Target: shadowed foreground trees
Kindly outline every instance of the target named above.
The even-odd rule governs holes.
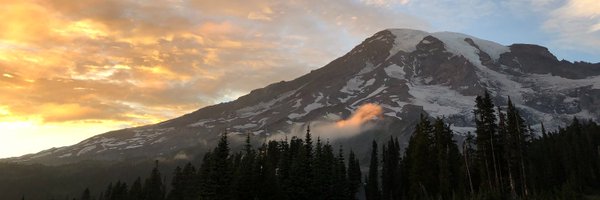
[[[147,179],[137,178],[129,188],[127,183],[119,181],[112,183],[101,193],[93,193],[87,189],[81,193],[80,199],[116,200],[127,199],[137,200],[256,199],[322,200],[329,199],[349,200],[358,199],[356,194],[365,193],[360,199],[377,200],[418,199],[581,199],[587,196],[600,194],[600,127],[592,121],[581,122],[575,117],[570,125],[548,133],[542,124],[541,133],[535,134],[509,99],[504,111],[492,103],[488,93],[481,97],[477,97],[475,110],[476,137],[468,133],[460,147],[454,139],[455,135],[442,118],[430,119],[422,115],[405,149],[401,149],[399,139],[392,137],[380,146],[373,140],[368,170],[362,171],[356,154],[351,150],[346,158],[342,147],[337,148],[317,137],[315,144],[308,129],[303,140],[294,136],[290,140],[270,141],[257,148],[251,146],[249,134],[242,152],[234,153],[230,151],[227,134],[223,134],[216,148],[205,154],[201,165],[197,167],[189,163],[174,170],[170,184],[170,191],[166,191],[166,178],[158,171],[158,162]],[[363,172],[368,172],[363,182],[362,176]]]

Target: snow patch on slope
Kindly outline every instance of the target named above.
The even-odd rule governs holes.
[[[297,90],[293,90],[282,94],[277,97],[276,98],[266,102],[260,102],[260,103],[256,105],[243,108],[236,111],[236,112],[241,118],[245,118],[253,116],[255,116],[268,110],[272,108],[273,105],[292,96]]]
[[[441,40],[444,44],[447,51],[458,56],[462,56],[479,69],[479,78],[488,83],[494,88],[497,88],[501,91],[493,91],[496,92],[501,92],[496,95],[506,95],[511,96],[516,103],[522,103],[522,94],[527,93],[531,93],[534,91],[529,88],[525,88],[522,84],[511,79],[509,75],[497,72],[483,65],[481,62],[478,54],[479,50],[465,41],[465,38],[471,38],[482,50],[486,51],[493,58],[499,58],[500,54],[510,51],[506,47],[499,44],[483,40],[459,33],[447,32],[438,32],[431,35]]]
[[[550,90],[557,91],[576,88],[581,87],[590,86],[594,89],[600,89],[600,76],[589,77],[584,79],[570,79],[558,76],[553,76],[550,74],[532,74],[528,76],[542,87],[542,88]]]
[[[465,96],[445,86],[433,85],[428,85],[408,84],[409,88],[409,94],[414,97],[412,100],[412,104],[422,106],[425,111],[435,117],[440,117],[444,116],[448,117],[453,115],[470,116],[470,112],[475,105],[474,96]]]
[[[391,48],[389,52],[390,57],[396,54],[400,51],[408,52],[412,52],[416,50],[416,45],[425,37],[429,35],[429,33],[422,31],[418,30],[406,29],[388,29],[395,37],[394,44],[392,48]]]
[[[459,33],[449,32],[437,32],[430,35],[437,38],[441,40],[445,45],[446,49],[456,55],[462,55],[467,58],[474,63],[480,63],[478,55],[479,51],[464,40],[467,38],[472,39],[475,44],[484,52],[488,54],[492,59],[497,60],[499,59],[501,54],[511,51],[509,47],[487,40],[483,40],[475,37]]]
[[[404,68],[395,64],[393,64],[384,68],[384,70],[388,76],[393,78],[400,79],[404,79],[405,77],[405,73],[403,69]]]
[[[359,91],[363,88],[361,86],[363,85],[365,81],[360,78],[362,77],[358,76],[355,76],[347,82],[347,84],[339,91],[341,92],[349,94],[354,94],[355,91]]]
[[[288,115],[288,118],[293,119],[297,118],[302,117],[308,114],[314,110],[324,107],[325,106],[321,103],[318,102],[323,99],[324,95],[321,93],[319,93],[319,96],[317,96],[314,102],[304,107],[306,108],[302,109],[304,110],[304,113],[301,114],[297,113],[292,113]]]

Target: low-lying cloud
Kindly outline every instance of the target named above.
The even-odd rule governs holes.
[[[317,121],[306,124],[296,126],[291,128],[291,132],[284,135],[275,135],[270,138],[272,140],[279,140],[293,137],[304,138],[307,128],[311,128],[311,133],[313,137],[319,137],[322,139],[337,140],[335,139],[349,138],[357,135],[363,132],[374,128],[374,122],[377,120],[382,119],[382,107],[376,104],[370,103],[366,103],[357,108],[350,117],[336,121]]]

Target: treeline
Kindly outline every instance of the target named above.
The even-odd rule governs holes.
[[[231,154],[226,134],[223,134],[216,148],[205,154],[202,164],[198,167],[189,163],[182,167],[174,169],[170,192],[165,190],[165,182],[156,166],[148,179],[142,183],[139,177],[129,189],[124,182],[111,183],[99,196],[93,196],[87,188],[83,193],[80,200],[148,200],[227,199],[331,199],[347,200],[354,199],[361,185],[361,178],[360,163],[351,150],[346,160],[341,145],[337,150],[328,142],[322,142],[319,137],[314,144],[309,130],[307,130],[305,138],[292,137],[291,140],[271,141],[256,149],[250,145],[250,135],[247,136],[246,144],[242,152]]]
[[[407,146],[404,150],[396,137],[380,146],[373,140],[368,171],[363,177],[358,159],[351,149],[346,159],[342,146],[335,148],[327,141],[323,142],[318,138],[314,143],[309,129],[303,139],[293,137],[289,140],[270,141],[257,148],[252,148],[249,134],[244,149],[237,153],[231,153],[226,133],[222,135],[217,147],[204,155],[202,165],[196,166],[189,163],[174,170],[169,192],[166,188],[166,181],[156,167],[144,182],[139,178],[130,186],[120,181],[110,185],[101,193],[93,195],[86,188],[80,200],[149,200],[228,199],[289,199],[293,200],[316,199],[357,199],[378,200],[415,199],[583,199],[600,193],[600,127],[592,121],[581,122],[575,117],[570,125],[548,133],[542,123],[540,132],[536,133],[527,124],[509,98],[507,105],[502,108],[494,105],[487,91],[483,96],[477,96],[474,110],[476,129],[474,134],[469,133],[461,144],[457,143],[449,126],[441,117],[431,121],[422,115]]]

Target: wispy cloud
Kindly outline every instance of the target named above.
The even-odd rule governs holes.
[[[589,52],[596,52],[600,51],[600,5],[597,1],[591,0],[568,0],[559,7],[550,11],[548,17],[543,23],[543,27],[546,31],[557,33],[557,38],[556,43],[563,47],[573,49],[578,49]]]

